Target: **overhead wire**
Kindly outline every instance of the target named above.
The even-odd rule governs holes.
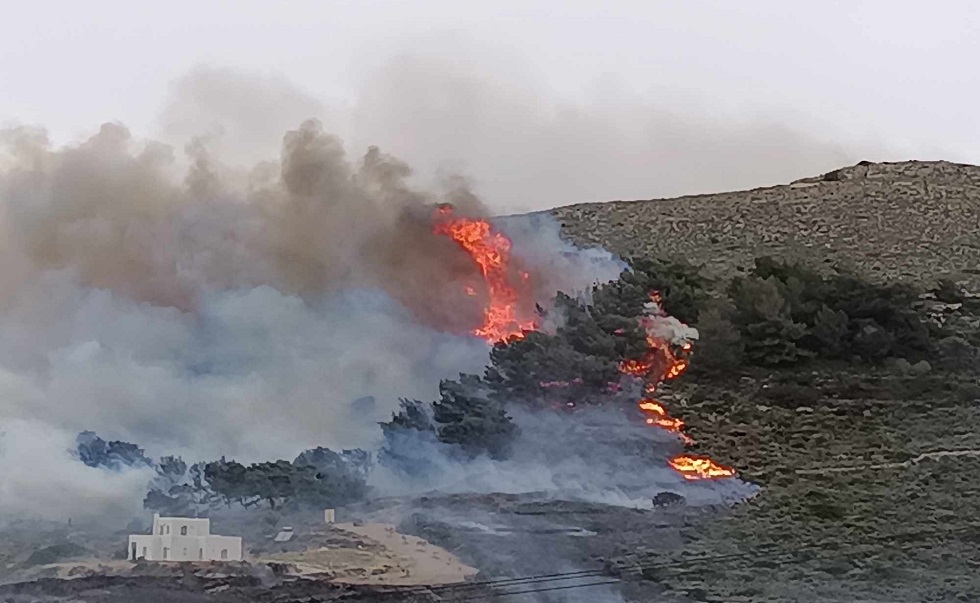
[[[532,586],[561,581],[609,576],[609,570],[597,569],[536,575],[514,578],[505,578],[437,586],[421,587],[410,590],[400,589],[397,594],[432,592],[436,593],[448,591],[450,595],[479,588],[495,589],[493,593],[480,593],[471,597],[443,599],[447,601],[466,601],[497,596],[505,596],[616,584],[621,583],[621,579],[604,580],[592,583],[551,586],[539,589],[515,591],[496,590]],[[774,560],[797,556],[808,551],[829,548],[827,542],[805,544],[788,551],[776,544],[747,551],[714,555],[706,555],[631,566],[624,568],[628,573],[633,574],[659,569],[675,569],[707,562],[715,563],[750,558],[760,558]],[[882,535],[851,544],[848,551],[837,551],[837,557],[863,552],[856,550],[883,541],[892,541],[896,539],[926,535],[933,536],[948,536],[972,530],[980,530],[980,523],[945,530],[923,529]],[[915,549],[923,542],[911,547],[895,546],[901,550]]]
[[[724,557],[756,557],[771,561],[798,556],[802,552],[826,547],[825,543],[812,543],[809,545],[792,550],[763,552],[751,551],[737,554],[689,558],[676,563],[669,562],[657,564],[635,566],[630,569],[632,573],[656,569],[675,568]],[[949,535],[980,528],[980,523],[939,532],[932,530],[921,530],[885,535],[863,542],[854,544],[844,550],[836,550],[825,558],[840,558],[869,552],[861,549],[876,542],[902,537],[924,535]],[[617,579],[581,584],[576,584],[553,587],[535,588],[518,591],[501,591],[489,593],[480,593],[470,596],[447,598],[442,600],[453,603],[516,595],[531,594],[556,590],[569,590],[577,588],[586,588],[604,585],[621,584],[622,580]],[[892,549],[911,550],[919,548],[925,543],[920,542],[903,545],[896,545]],[[691,568],[682,573],[698,571]]]

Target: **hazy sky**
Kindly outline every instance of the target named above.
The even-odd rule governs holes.
[[[974,65],[980,52],[975,2],[850,1],[549,2],[351,1],[220,1],[114,2],[9,2],[0,21],[0,123],[44,124],[59,143],[88,136],[104,121],[123,121],[137,136],[159,137],[180,145],[194,134],[224,132],[212,142],[228,162],[275,155],[283,131],[314,115],[342,137],[353,156],[372,143],[409,161],[424,181],[445,170],[462,171],[499,212],[584,201],[662,196],[780,183],[865,159],[939,158],[980,163],[980,73]]]

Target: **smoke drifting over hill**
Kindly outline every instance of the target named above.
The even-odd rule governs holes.
[[[727,106],[718,98],[686,98],[685,91],[665,89],[654,97],[633,92],[627,83],[607,78],[596,81],[582,99],[562,98],[547,87],[545,74],[536,74],[522,60],[496,48],[488,50],[454,38],[451,52],[441,45],[395,54],[362,72],[345,100],[320,100],[278,77],[203,66],[176,80],[159,124],[166,140],[181,141],[206,133],[229,160],[250,162],[265,155],[284,129],[313,114],[357,147],[376,144],[410,162],[424,179],[432,178],[448,168],[468,174],[497,213],[538,210],[567,204],[615,199],[641,199],[732,190],[783,183],[890,153],[877,143],[833,142],[813,133],[824,131],[801,116],[792,121],[784,115]]]
[[[372,147],[358,160],[349,159],[340,140],[324,132],[318,121],[307,121],[283,136],[281,158],[245,170],[224,166],[200,139],[188,145],[186,170],[173,149],[155,141],[136,141],[122,125],[108,124],[79,145],[55,149],[40,129],[5,130],[0,189],[0,283],[6,292],[0,304],[0,492],[0,513],[28,510],[60,518],[65,509],[48,501],[53,494],[43,475],[79,470],[58,492],[79,502],[78,511],[111,509],[105,497],[138,505],[132,485],[146,479],[124,475],[110,485],[65,453],[75,434],[86,429],[147,446],[151,455],[176,452],[194,460],[232,454],[243,460],[294,455],[310,445],[370,447],[380,435],[375,422],[388,418],[399,396],[433,398],[440,378],[480,371],[487,359],[488,343],[466,335],[481,321],[482,294],[468,294],[460,284],[479,272],[472,260],[452,239],[432,232],[434,202],[451,202],[459,215],[478,216],[487,212],[462,179],[454,178],[439,192],[424,192],[408,187],[409,167]],[[511,224],[515,258],[529,272],[543,301],[559,288],[572,289],[614,277],[622,265],[605,253],[576,254],[558,238],[556,223]],[[31,433],[43,433],[51,452],[39,456]],[[24,479],[29,465],[37,480]]]
[[[778,178],[817,157],[836,165],[837,151],[773,124],[730,126],[651,109],[645,102],[619,102],[615,111],[599,100],[590,108],[553,105],[536,91],[532,78],[504,78],[459,64],[406,54],[364,79],[352,106],[338,110],[280,79],[203,67],[176,82],[161,118],[162,142],[137,138],[122,124],[106,123],[91,138],[65,146],[53,145],[41,128],[17,127],[0,131],[0,285],[6,293],[0,300],[0,491],[0,513],[29,510],[61,518],[64,508],[50,503],[51,488],[12,468],[28,463],[57,472],[79,464],[59,446],[48,456],[35,456],[22,433],[43,433],[53,441],[70,443],[82,429],[144,445],[151,455],[178,453],[193,461],[230,455],[244,461],[293,456],[306,447],[374,447],[381,436],[376,422],[388,419],[399,397],[434,399],[439,379],[482,371],[488,356],[487,342],[467,336],[480,322],[486,297],[469,286],[479,269],[456,241],[433,232],[434,207],[449,202],[458,216],[479,218],[510,209],[606,196],[606,191],[646,190],[653,177],[661,195],[705,182],[702,173],[679,169],[677,161],[710,166],[715,174],[741,174],[739,159],[779,146]],[[538,215],[495,219],[513,243],[514,271],[527,272],[536,302],[615,278],[624,264],[603,250],[580,251],[559,239],[557,223]],[[139,505],[128,476],[110,489],[91,471],[80,471],[69,490],[92,510],[116,509],[104,497],[117,491],[117,504]],[[467,172],[484,175],[480,187],[502,202],[491,211],[460,175],[445,171],[446,161],[460,157]],[[366,144],[375,138],[420,162],[425,176],[440,175],[427,190],[403,160]],[[355,142],[347,148],[334,129]]]

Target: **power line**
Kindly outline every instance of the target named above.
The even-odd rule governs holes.
[[[452,603],[487,599],[493,597],[502,597],[538,593],[600,586],[621,584],[622,581],[618,579],[609,579],[609,580],[580,584],[547,587],[517,591],[486,593],[460,598],[445,599],[443,600]]]
[[[442,592],[447,591],[451,593],[485,587],[494,589],[533,586],[553,582],[568,580],[600,577],[609,574],[603,569],[535,575],[515,578],[506,578],[440,586],[424,587],[408,590],[401,590],[396,593],[402,595],[408,592]],[[788,550],[783,550],[777,545],[770,545],[762,549],[715,555],[707,555],[676,560],[636,565],[626,568],[631,574],[650,570],[680,568],[706,562],[719,562],[735,560],[749,557],[775,559],[794,556],[816,549],[827,548],[828,543],[811,543]],[[934,536],[939,535],[948,536],[980,528],[980,523],[941,531],[926,529],[901,532],[869,538],[862,542],[851,544],[850,549],[857,549],[883,541],[893,541],[894,539],[926,535]],[[500,592],[464,598],[446,599],[450,601],[465,601],[483,598],[578,588],[619,583],[619,578],[600,582],[577,585],[549,586],[542,589],[520,591]],[[906,550],[916,548],[916,546],[908,547],[896,546],[895,548]],[[837,555],[844,556],[845,552]]]
[[[558,590],[567,590],[605,585],[620,584],[622,580],[616,579],[569,586],[535,588],[519,591],[487,593],[460,598],[445,599],[446,601],[457,602],[485,599],[492,597],[504,597],[514,595],[530,594]],[[876,541],[888,540],[900,537],[927,534],[934,535],[938,533],[934,530],[920,530],[918,531],[901,533],[880,537],[851,546],[850,550],[836,551],[835,554],[825,555],[826,558],[840,558],[866,552],[862,548]],[[814,543],[791,551],[764,553],[754,555],[771,561],[796,556],[801,552],[826,546]],[[630,568],[636,571],[672,567],[680,567],[691,563],[666,563]],[[976,529],[980,526],[972,525],[940,532],[943,536]],[[911,543],[904,546],[898,545],[893,548],[901,550],[913,550],[921,547],[923,543]],[[740,554],[727,555],[733,557],[745,557],[752,556],[755,552],[747,552]],[[686,560],[698,562],[710,560],[708,556]],[[697,570],[689,569],[685,573]],[[713,556],[716,558],[725,556]]]

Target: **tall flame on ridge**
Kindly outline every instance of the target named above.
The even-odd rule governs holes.
[[[464,249],[478,266],[486,286],[487,304],[484,310],[483,324],[471,333],[492,342],[523,338],[525,332],[534,330],[536,326],[534,319],[524,315],[519,286],[525,285],[531,276],[526,272],[519,272],[520,282],[518,287],[511,282],[515,271],[511,264],[511,240],[503,234],[495,231],[487,220],[454,216],[450,205],[443,205],[438,208],[433,229],[434,233],[450,237]],[[467,295],[475,295],[475,290],[466,286]]]

